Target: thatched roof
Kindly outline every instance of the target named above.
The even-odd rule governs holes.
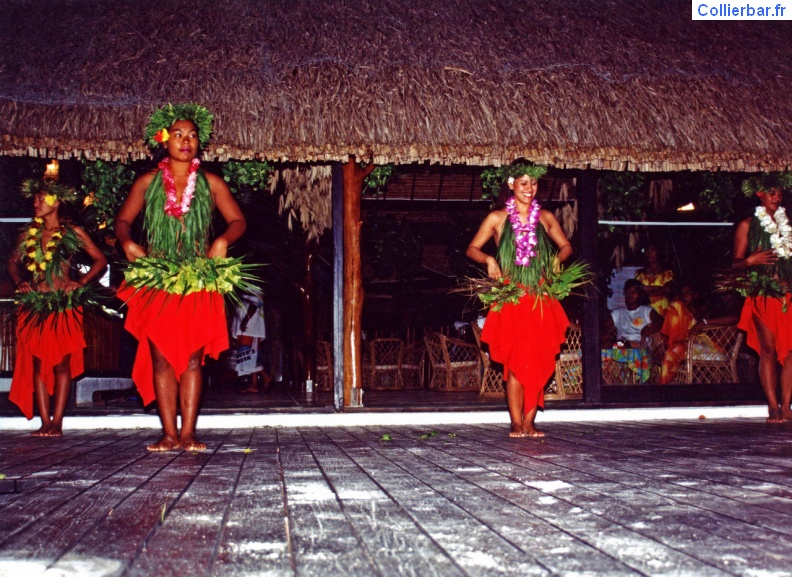
[[[792,166],[792,22],[691,21],[691,3],[685,0],[538,1],[518,0],[77,0],[0,0],[0,153],[120,158],[144,156],[143,127],[152,109],[166,102],[198,101],[216,112],[216,133],[207,155],[215,159],[264,157],[278,161],[331,161],[355,154],[380,163],[426,161],[488,165],[524,157],[562,167],[657,170],[687,169],[770,170]]]

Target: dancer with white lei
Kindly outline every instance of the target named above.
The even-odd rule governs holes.
[[[747,342],[760,356],[760,382],[768,404],[768,423],[792,422],[792,309],[792,230],[785,210],[781,205],[784,190],[792,189],[792,174],[779,174],[764,174],[747,179],[743,184],[743,192],[748,196],[755,195],[759,202],[753,217],[746,218],[737,225],[734,244],[733,267],[738,271],[733,280],[734,285],[746,298],[738,326],[747,333]],[[782,365],[780,393],[776,365],[779,361]]]

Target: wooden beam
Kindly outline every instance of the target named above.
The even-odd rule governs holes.
[[[361,261],[361,199],[364,180],[375,168],[375,164],[370,164],[364,169],[357,164],[353,155],[343,166],[343,244],[344,248],[343,265],[344,284],[343,289],[344,345],[344,386],[343,395],[344,407],[359,406],[358,399],[352,399],[352,389],[362,389],[362,349],[361,332],[363,301],[363,291]]]
[[[582,351],[584,399],[586,403],[599,403],[602,399],[600,336],[600,323],[601,293],[599,289],[601,282],[598,277],[589,289],[583,303],[582,331],[583,335]],[[583,261],[587,262],[595,276],[599,274],[597,191],[597,176],[593,170],[586,170],[579,173],[577,180],[577,198],[579,205],[580,239],[580,254]]]
[[[332,163],[332,200],[333,262],[333,310],[332,314],[333,326],[333,376],[334,406],[336,411],[341,411],[344,405],[344,297],[343,293],[344,281],[343,275],[344,243],[343,233],[344,229],[343,174],[341,163]]]

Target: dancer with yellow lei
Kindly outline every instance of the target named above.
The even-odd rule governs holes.
[[[543,437],[544,433],[536,429],[534,422],[539,407],[544,407],[544,388],[555,367],[555,359],[564,340],[569,321],[557,298],[552,293],[553,272],[572,254],[572,247],[553,214],[540,208],[535,198],[538,188],[538,179],[547,172],[545,167],[517,163],[503,170],[504,181],[496,201],[500,206],[486,217],[466,251],[467,256],[476,262],[486,265],[488,277],[502,286],[488,293],[501,295],[514,289],[513,296],[504,301],[495,302],[487,316],[482,333],[482,340],[488,343],[491,357],[504,365],[507,397],[511,423],[510,437]],[[494,239],[498,247],[497,258],[488,255],[481,250],[490,239]],[[479,296],[486,303],[489,296]],[[556,252],[550,241],[558,247]]]
[[[756,195],[759,202],[754,215],[738,223],[735,234],[733,258],[733,267],[741,272],[733,280],[733,288],[737,288],[746,298],[738,326],[747,333],[747,344],[759,354],[760,382],[768,404],[768,423],[780,423],[792,420],[792,309],[792,230],[785,209],[781,205],[784,190],[792,189],[792,175],[768,173],[746,179],[742,191],[748,196]],[[780,361],[782,368],[779,401],[777,367]]]
[[[29,180],[22,184],[22,193],[33,198],[34,217],[22,236],[18,250],[13,253],[8,264],[10,276],[17,289],[17,351],[9,399],[19,407],[28,419],[32,419],[34,396],[41,420],[41,427],[32,435],[49,437],[62,435],[63,420],[73,378],[84,371],[83,350],[86,346],[82,324],[83,306],[95,304],[89,284],[106,266],[108,261],[84,230],[58,215],[61,204],[76,199],[75,190],[51,181]],[[71,260],[82,249],[93,259],[89,270],[76,280],[69,277]],[[49,405],[55,396],[54,410]]]
[[[115,221],[116,237],[130,263],[125,274],[125,284],[118,292],[129,308],[125,326],[139,341],[133,372],[133,379],[146,405],[156,398],[164,435],[159,441],[147,447],[148,451],[165,451],[181,448],[192,451],[203,451],[207,446],[196,439],[195,432],[202,387],[201,368],[206,354],[215,358],[229,346],[223,294],[244,283],[239,260],[226,258],[227,248],[242,235],[246,227],[244,217],[223,179],[200,168],[199,149],[209,143],[213,117],[205,108],[195,104],[169,105],[154,113],[146,129],[147,143],[163,157],[157,168],[136,180]],[[130,234],[132,223],[145,206],[146,247],[134,242]],[[210,243],[209,233],[212,209],[216,207],[227,224],[226,230]],[[182,431],[177,429],[177,411],[181,409]]]

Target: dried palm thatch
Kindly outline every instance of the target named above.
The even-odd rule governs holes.
[[[332,225],[331,186],[332,171],[329,165],[314,165],[292,168],[285,168],[277,172],[270,180],[271,192],[275,192],[279,179],[283,182],[284,192],[279,198],[279,214],[287,214],[288,229],[292,230],[295,222],[299,222],[301,228],[306,235],[306,240],[318,240],[326,230],[330,229]]]
[[[152,109],[166,102],[199,101],[216,113],[216,132],[207,157],[321,163],[356,155],[379,164],[423,161],[494,166],[521,157],[557,166],[660,171],[691,169],[750,171],[782,169],[792,166],[792,49],[787,22],[691,21],[690,2],[658,0],[614,0],[610,2],[495,0],[135,0],[100,2],[67,0],[0,0],[0,154],[117,159],[144,157],[143,128]]]

